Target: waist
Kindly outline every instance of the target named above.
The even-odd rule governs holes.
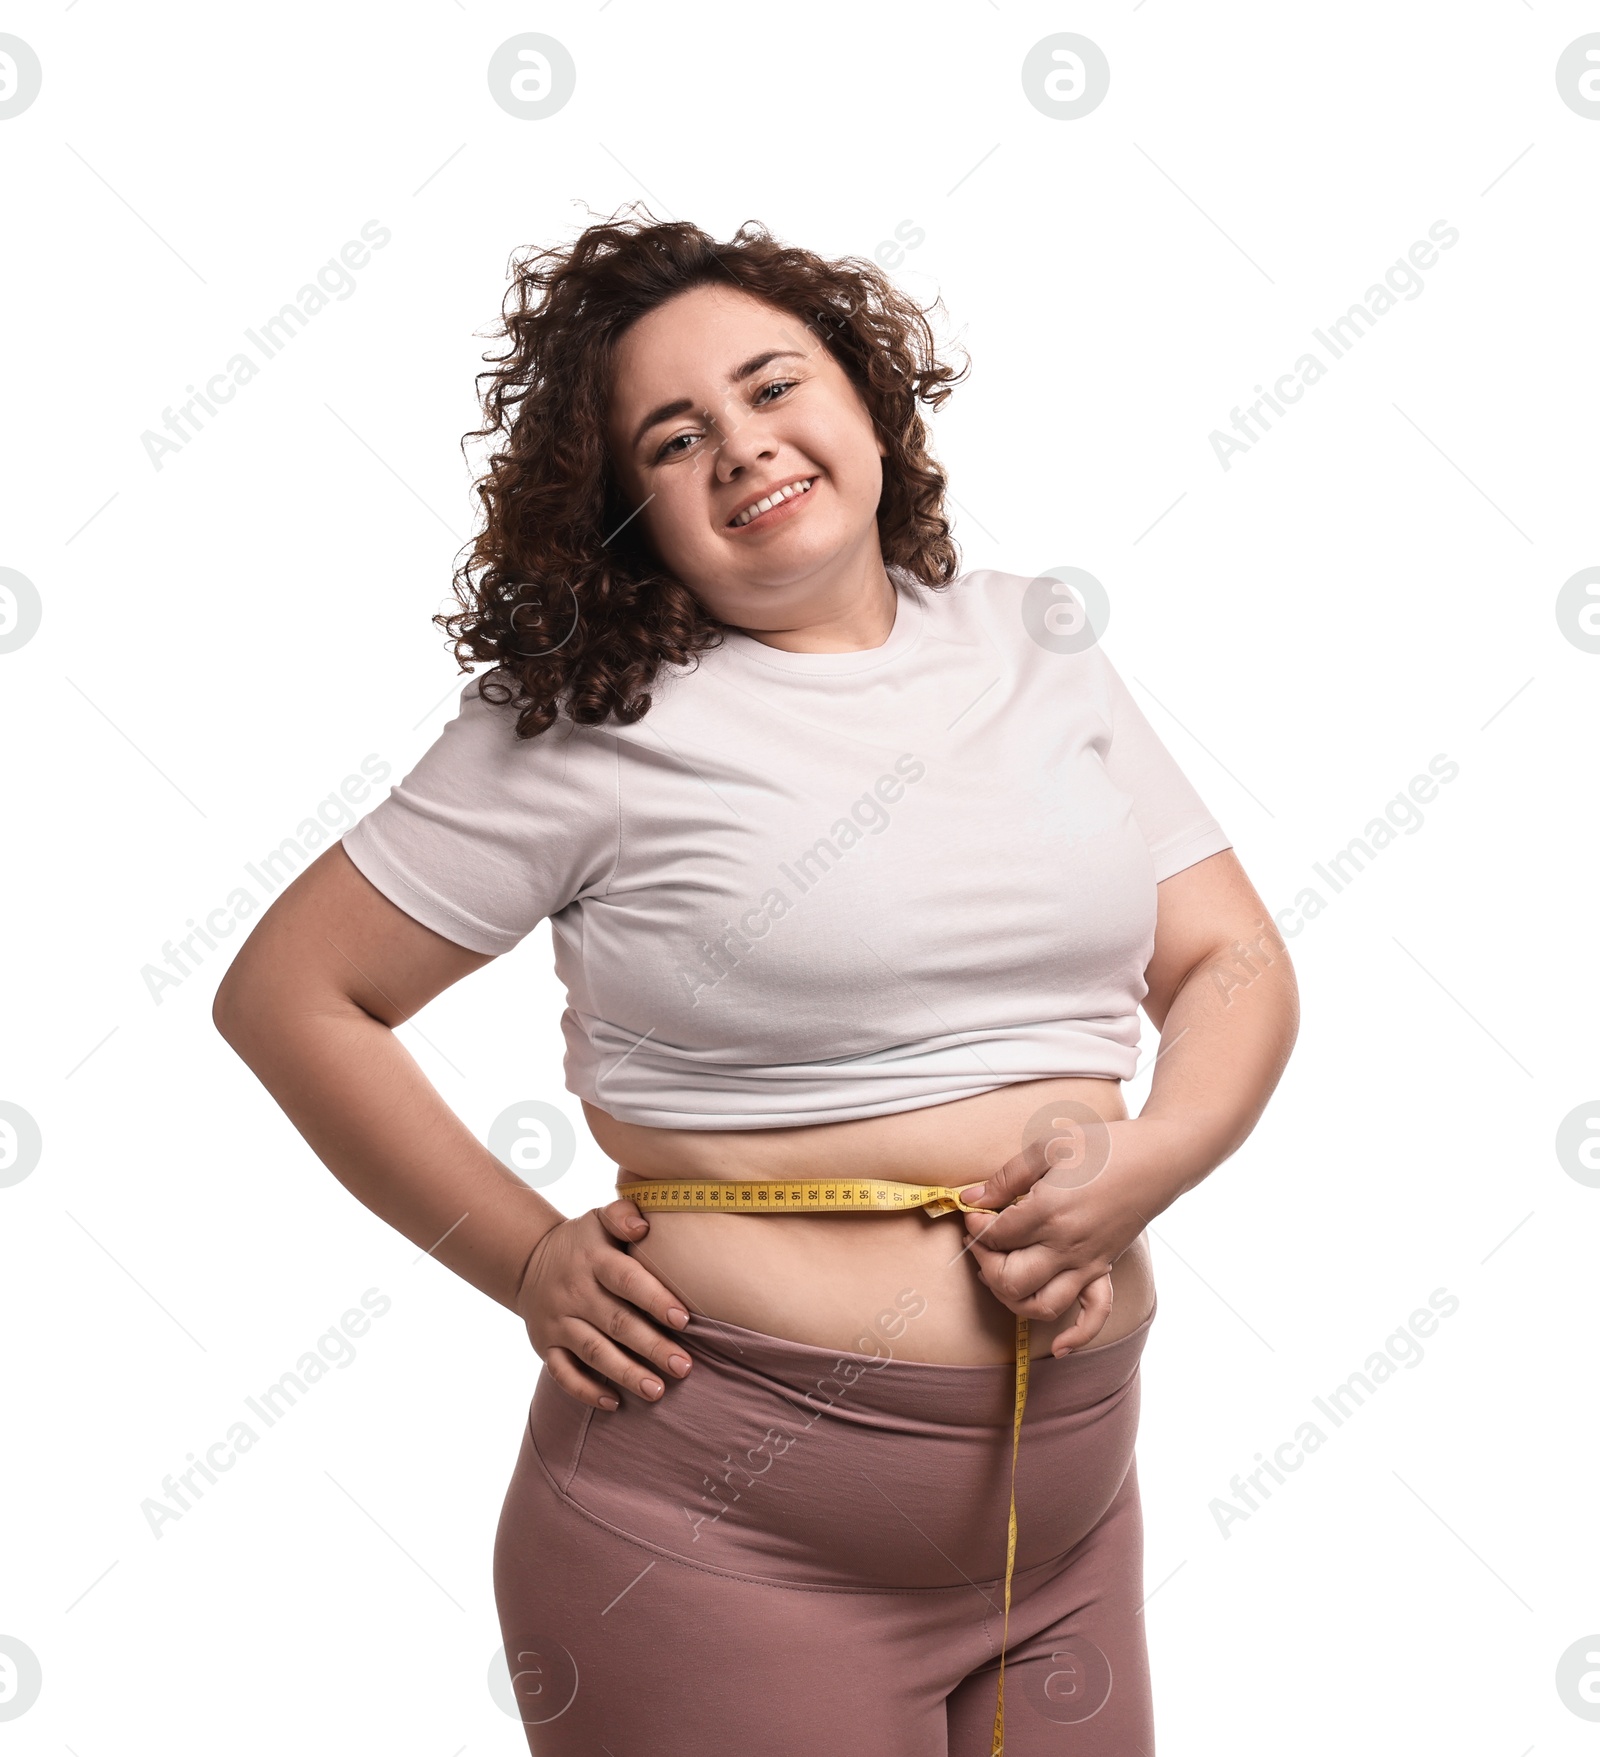
[[[1000,1363],[1015,1357],[1014,1317],[981,1280],[959,1213],[919,1210],[860,1213],[651,1211],[647,1238],[624,1248],[676,1291],[689,1310],[820,1347],[850,1347],[865,1322],[908,1287],[926,1296],[931,1304],[904,1344],[922,1361],[946,1364]],[[620,1123],[584,1105],[596,1142],[618,1165],[617,1192],[636,1181],[715,1179],[732,1183],[816,1177],[878,1178],[956,1188],[972,1185],[1042,1136],[1051,1139],[1052,1156],[1094,1152],[1094,1125],[1127,1118],[1119,1081],[1063,1077],[1007,1085],[965,1100],[853,1121],[762,1131],[661,1130]],[[1117,1262],[1113,1314],[1089,1350],[1125,1335],[1153,1310],[1155,1291],[1148,1243],[1142,1234]],[[1057,1319],[1032,1322],[1029,1353],[1040,1359],[1080,1314],[1076,1300]]]
[[[1062,1077],[1015,1083],[959,1100],[857,1120],[772,1129],[740,1130],[667,1129],[620,1122],[585,1101],[584,1113],[597,1144],[619,1167],[619,1185],[640,1179],[802,1179],[825,1175],[958,1187],[980,1180],[1034,1141],[1048,1136],[1053,1160],[1084,1150],[1096,1124],[1127,1119],[1120,1080]]]
[[[889,1327],[898,1338],[896,1355],[928,1363],[974,1365],[1012,1361],[1019,1341],[1013,1315],[980,1278],[959,1213],[917,1209],[814,1213],[801,1208],[763,1210],[730,1206],[723,1210],[645,1208],[649,1234],[623,1247],[675,1293],[690,1313],[820,1348],[872,1353],[878,1328]],[[1147,1241],[1142,1233],[1115,1265],[1113,1310],[1098,1335],[1075,1351],[1080,1358],[1136,1330],[1155,1308],[1155,1288]],[[1056,1337],[1077,1321],[1082,1307],[1076,1299],[1056,1319],[1036,1318],[1029,1324],[1028,1351],[1036,1360],[1050,1354]],[[910,1305],[918,1315],[913,1324],[898,1315]]]

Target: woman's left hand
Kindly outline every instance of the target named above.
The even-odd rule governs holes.
[[[1111,1266],[1147,1226],[1150,1217],[1140,1211],[1141,1168],[1155,1165],[1171,1152],[1171,1138],[1164,1123],[1131,1119],[1094,1125],[1076,1153],[1051,1157],[1052,1138],[1031,1143],[980,1184],[963,1186],[962,1199],[1000,1212],[964,1215],[970,1248],[985,1283],[1006,1308],[1029,1319],[1055,1320],[1081,1298],[1079,1318],[1056,1338],[1051,1351],[1058,1357],[1093,1340],[1103,1327],[1112,1310]]]

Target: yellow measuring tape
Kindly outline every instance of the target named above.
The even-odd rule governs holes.
[[[996,1212],[964,1202],[955,1188],[866,1179],[734,1182],[718,1180],[671,1179],[617,1184],[618,1192],[644,1210],[673,1211],[705,1210],[735,1213],[779,1214],[833,1211],[874,1212]],[[1015,1315],[1015,1385],[1010,1502],[1004,1592],[1004,1614],[991,1757],[1004,1757],[1004,1672],[1016,1544],[1015,1473],[1029,1374],[1029,1319]]]

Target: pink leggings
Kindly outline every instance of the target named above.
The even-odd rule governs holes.
[[[695,1365],[653,1405],[626,1394],[618,1411],[591,1411],[540,1374],[495,1538],[494,1587],[516,1701],[535,1757],[989,1757],[1002,1620],[1014,1372],[1012,1364],[950,1365],[828,1350],[696,1316],[679,1335]],[[1153,1757],[1153,1720],[1142,1610],[1142,1522],[1134,1456],[1141,1356],[1154,1311],[1135,1332],[1082,1354],[1033,1360],[1017,1468],[1018,1542],[1005,1673],[1007,1757]]]

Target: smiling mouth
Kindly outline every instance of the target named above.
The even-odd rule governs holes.
[[[744,509],[728,521],[729,528],[742,528],[776,506],[809,492],[818,478],[814,476],[790,484]]]

